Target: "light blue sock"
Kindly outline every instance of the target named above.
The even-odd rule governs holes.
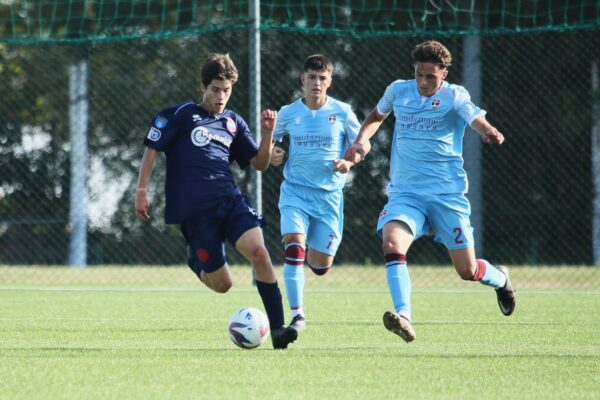
[[[297,266],[284,263],[283,272],[286,293],[289,305],[292,309],[304,306],[303,305],[303,294],[305,282],[304,270],[303,265]]]
[[[484,275],[480,281],[483,285],[490,286],[496,288],[500,288],[504,286],[506,282],[506,277],[503,272],[502,272],[487,261],[480,259],[477,261],[483,261],[486,265],[486,271]]]
[[[410,303],[411,289],[411,281],[406,264],[400,264],[396,261],[391,261],[386,264],[386,271],[387,283],[394,306],[397,313],[411,320],[411,307]]]

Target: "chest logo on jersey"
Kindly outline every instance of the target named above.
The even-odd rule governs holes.
[[[161,137],[161,131],[158,129],[154,127],[151,127],[148,132],[147,135],[147,139],[148,139],[155,142],[159,140]]]
[[[202,117],[201,116],[197,114],[193,114],[192,117],[193,122],[197,122],[202,121]]]
[[[231,138],[221,136],[217,134],[210,133],[210,131],[204,127],[195,127],[191,132],[191,139],[193,144],[199,147],[207,146],[211,140],[213,140],[221,143],[228,147],[233,143]]]
[[[335,114],[331,114],[330,116],[329,114],[328,120],[330,124],[334,124],[336,122],[337,118]]]
[[[433,99],[431,105],[432,109],[437,109],[440,105],[441,101],[439,99],[435,99],[434,101]]]
[[[235,134],[237,130],[237,127],[234,120],[228,117],[226,119],[226,127],[229,132],[233,134]]]

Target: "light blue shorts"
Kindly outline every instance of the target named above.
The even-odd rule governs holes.
[[[435,236],[435,241],[443,244],[450,250],[462,249],[474,246],[473,229],[470,224],[470,203],[464,194],[445,194],[439,195],[404,193],[391,193],[387,203],[380,214],[377,227],[378,236],[382,236],[383,225],[391,221],[401,221],[407,224],[415,236],[415,240],[422,236],[433,232]]]
[[[343,226],[343,195],[342,190],[328,191],[291,184],[284,180],[281,186],[279,205],[281,217],[281,235],[296,233],[303,234],[309,247],[324,254],[335,256],[342,238]]]

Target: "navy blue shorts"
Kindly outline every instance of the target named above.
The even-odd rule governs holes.
[[[247,231],[253,228],[266,225],[264,220],[251,205],[245,193],[223,197],[211,202],[193,216],[186,219],[181,225],[181,231],[190,249],[188,263],[191,269],[199,276],[202,269],[207,273],[216,271],[226,263],[225,239],[235,245],[238,239]]]

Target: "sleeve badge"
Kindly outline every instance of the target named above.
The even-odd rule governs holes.
[[[150,140],[155,142],[159,140],[161,137],[161,131],[158,129],[154,127],[151,127],[148,132],[146,137]]]
[[[160,115],[156,117],[154,123],[155,126],[160,129],[164,128],[167,124],[168,123],[168,119]]]

